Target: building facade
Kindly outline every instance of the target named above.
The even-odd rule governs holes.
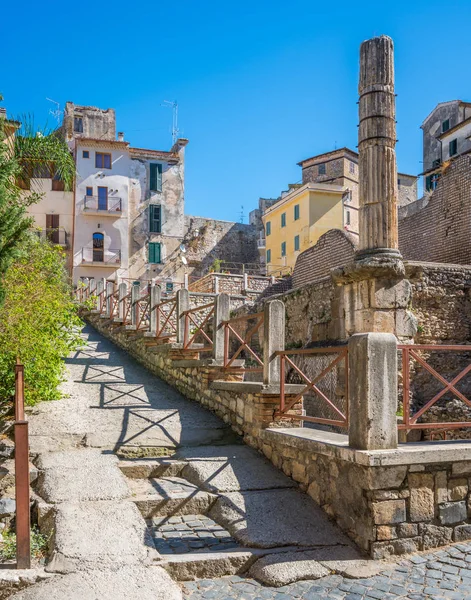
[[[316,243],[318,239],[330,229],[342,229],[344,225],[344,190],[342,186],[324,183],[316,183],[308,182],[303,185],[294,189],[266,210],[262,218],[265,230],[267,274],[282,274],[293,269],[299,254]]]

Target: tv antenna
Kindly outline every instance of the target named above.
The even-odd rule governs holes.
[[[245,217],[244,212],[244,207],[242,204],[241,206],[240,219],[240,223],[243,224],[244,222]]]
[[[161,106],[172,108],[173,115],[172,124],[172,142],[174,145],[179,136],[180,132],[178,128],[178,104],[177,100],[171,101],[166,100],[162,102]]]
[[[48,113],[51,114],[57,122],[59,124],[60,124],[62,113],[62,111],[60,107],[60,103],[53,100],[47,97],[46,96],[46,100],[47,100],[55,105],[57,107],[54,109],[51,108]]]

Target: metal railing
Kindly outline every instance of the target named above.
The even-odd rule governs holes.
[[[289,411],[308,394],[314,394],[320,401],[321,407],[320,411],[324,416],[301,415],[289,414],[289,418],[325,425],[348,428],[348,346],[343,346],[277,351],[276,355],[280,358],[280,409],[274,415],[278,417],[286,416]],[[287,400],[286,383],[287,375],[291,375],[291,383],[299,383],[304,384],[303,389]],[[343,379],[342,393],[335,401],[326,394],[337,395],[339,384],[339,379]],[[304,363],[301,367],[294,363],[294,357],[302,359]],[[328,360],[322,360],[322,355],[326,355]],[[342,375],[338,373],[339,367],[343,370]],[[326,383],[326,376],[330,379]],[[324,366],[323,362],[328,362]]]
[[[421,421],[434,406],[438,408],[437,403],[447,395],[454,397],[463,402],[465,407],[471,408],[471,400],[456,387],[471,370],[471,357],[466,360],[467,365],[449,381],[434,368],[420,353],[423,352],[430,353],[428,360],[433,360],[433,353],[442,352],[471,353],[471,346],[457,345],[398,345],[398,349],[402,351],[402,396],[403,422],[397,425],[400,430],[426,429],[440,429],[444,431],[454,429],[460,429],[471,427],[471,421],[467,420],[461,421],[446,421],[436,420],[437,416],[433,415],[433,421]],[[414,412],[413,401],[411,367],[414,363],[421,368],[444,388],[435,394],[429,399],[424,399],[424,404]],[[419,388],[423,394],[424,382],[422,381]],[[446,414],[446,407],[442,407],[439,411]]]
[[[28,423],[25,418],[24,403],[24,366],[18,362],[15,366],[15,421],[14,426],[15,448],[15,468],[16,536],[16,563],[17,569],[27,569],[31,568],[30,517],[30,489],[29,454]]]
[[[136,330],[144,330],[149,329],[150,319],[150,293],[148,292],[142,295],[137,302],[136,315]]]
[[[213,302],[203,305],[195,307],[184,312],[184,336],[183,349],[187,350],[191,348],[192,344],[195,343],[198,338],[202,338],[203,344],[207,343],[208,345],[203,348],[199,348],[199,352],[212,352],[213,348],[213,341],[209,333],[204,329],[208,327],[211,317],[213,317],[215,305],[213,300]]]
[[[245,315],[221,322],[224,328],[224,354],[223,367],[227,370],[239,372],[263,372],[263,358],[260,357],[261,351],[257,355],[257,349],[254,345],[252,339],[258,333],[264,322],[264,312]],[[253,362],[257,366],[232,367],[233,364],[239,357],[245,359],[249,364]],[[245,323],[245,332],[242,337],[234,328],[236,323]],[[231,352],[231,337],[235,338],[237,348]],[[249,321],[255,321],[254,325],[249,325]]]
[[[121,264],[121,250],[115,249],[107,249],[89,248],[83,247],[81,250],[81,263],[86,264],[102,263],[108,266],[113,266]]]
[[[107,199],[103,199],[96,196],[87,196],[87,194],[84,198],[84,204],[83,211],[91,211],[107,213],[118,213],[122,212],[122,199],[119,197],[108,197]]]
[[[53,244],[60,245],[69,248],[69,234],[62,228],[48,228],[40,230],[36,230],[35,233],[39,239],[43,240],[47,240]]]

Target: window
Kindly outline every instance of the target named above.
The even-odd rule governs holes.
[[[111,169],[111,154],[105,153],[100,153],[96,152],[95,155],[95,167],[98,168]]]
[[[456,155],[457,153],[457,140],[455,137],[455,139],[449,142],[449,155],[450,157]]]
[[[349,172],[352,174],[356,173],[355,172],[355,163],[353,161],[349,161]]]
[[[149,188],[151,191],[155,191],[162,192],[162,164],[154,163],[150,163],[150,184]]]
[[[46,236],[48,240],[55,244],[59,244],[59,222],[60,216],[57,214],[46,214]]]
[[[148,262],[152,264],[157,264],[161,263],[161,244],[159,243],[152,243],[152,242],[148,244]]]
[[[427,176],[426,179],[426,191],[434,191],[437,187],[440,176],[437,172],[435,174]]]
[[[266,264],[271,263],[271,251],[269,248],[266,252]]]
[[[284,257],[286,256],[286,242],[282,242],[281,245],[281,256]]]
[[[294,220],[299,220],[300,216],[300,209],[299,205],[295,205],[294,208]]]
[[[93,262],[104,262],[104,235],[101,233],[93,233]]]
[[[106,187],[98,186],[97,190],[98,192],[98,210],[104,210],[104,211],[108,210],[108,188]]]
[[[267,221],[269,222],[266,222],[266,236],[269,236],[271,233],[271,222]]]
[[[81,133],[83,133],[83,121],[82,117],[79,117],[75,116],[74,119],[74,132]]]
[[[286,213],[282,213],[281,216],[281,227],[285,227],[286,225]]]
[[[91,187],[86,187],[86,195],[89,196],[93,196],[93,188]]]
[[[318,173],[319,175],[323,175],[326,174],[326,165],[324,164],[319,164],[318,169]]]
[[[294,238],[294,249],[295,251],[299,251],[300,247],[300,240],[299,235],[296,235]]]
[[[83,150],[82,155],[83,158],[85,159],[89,159],[89,151],[87,150]]]
[[[149,231],[152,233],[161,233],[161,205],[150,204],[149,207]]]
[[[448,118],[447,120],[443,121],[442,124],[442,132],[445,132],[449,130],[450,128],[450,123]]]
[[[348,209],[346,212],[346,225],[350,225],[350,212]]]

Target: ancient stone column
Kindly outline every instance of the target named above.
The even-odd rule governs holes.
[[[395,152],[396,136],[394,78],[394,52],[392,39],[386,36],[382,36],[363,41],[360,50],[359,109],[359,193],[360,201],[359,224],[359,249],[355,260],[377,262],[402,261],[398,248],[397,197],[397,169]]]

